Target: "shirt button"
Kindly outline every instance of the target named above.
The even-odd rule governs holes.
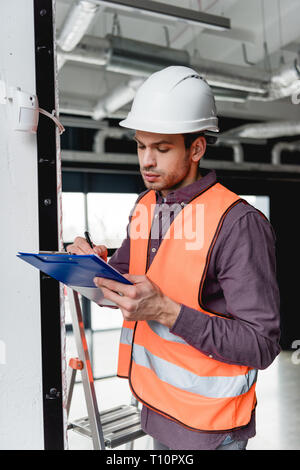
[[[152,252],[156,252],[156,248],[152,248]]]

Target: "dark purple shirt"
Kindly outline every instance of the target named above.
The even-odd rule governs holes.
[[[203,353],[225,363],[249,366],[259,369],[263,369],[269,366],[280,351],[279,342],[280,333],[279,292],[276,278],[275,237],[271,224],[251,205],[240,203],[233,207],[226,216],[212,252],[203,289],[203,304],[209,309],[225,314],[230,313],[235,319],[230,321],[218,316],[209,316],[182,304],[178,318],[170,331]],[[214,449],[219,446],[228,434],[234,439],[245,440],[255,435],[255,412],[253,412],[250,423],[241,429],[228,433],[212,433],[192,431],[143,406],[142,413],[142,426],[145,432],[172,449]],[[164,200],[157,191],[157,208],[161,208],[167,203],[176,209],[187,203],[198,193],[216,181],[216,174],[214,170],[201,170],[202,178],[191,184],[168,194]],[[153,219],[152,229],[157,236],[151,237],[150,254],[150,265],[154,258],[163,236],[170,223],[170,217],[163,218],[163,210],[159,210],[157,217]],[[129,268],[130,244],[128,236],[110,259],[110,264],[123,273],[127,273]]]

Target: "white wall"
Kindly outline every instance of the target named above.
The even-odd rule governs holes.
[[[37,180],[37,154],[36,135],[13,131],[8,118],[8,106],[0,104],[0,204],[1,226],[0,235],[1,249],[0,276],[0,434],[0,449],[43,449],[42,371],[41,366],[40,295],[39,272],[16,257],[18,251],[38,251],[38,203]],[[33,0],[10,0],[0,2],[0,77],[12,86],[19,86],[25,91],[35,94],[35,58],[33,8]]]

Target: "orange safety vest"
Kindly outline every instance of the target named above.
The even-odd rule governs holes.
[[[147,407],[180,424],[194,431],[217,432],[239,428],[248,424],[256,404],[255,388],[257,375],[257,370],[247,366],[226,364],[204,354],[170,332],[169,328],[155,321],[124,321],[119,346],[118,376],[129,379],[130,388],[134,396]],[[179,303],[211,316],[221,316],[228,322],[235,321],[231,315],[225,315],[205,308],[202,302],[203,287],[211,254],[225,217],[231,208],[242,201],[240,197],[220,184],[216,183],[200,193],[182,209],[173,221],[165,235],[150,267],[148,267],[148,254],[151,223],[156,200],[155,192],[149,189],[135,206],[130,225],[130,258],[129,273],[139,275],[146,273],[148,278],[160,287],[163,293]],[[189,227],[196,222],[201,226],[200,242],[193,250],[190,233],[183,226]],[[196,220],[198,211],[201,217],[200,223]]]

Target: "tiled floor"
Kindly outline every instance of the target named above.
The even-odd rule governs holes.
[[[293,360],[293,352],[284,351],[279,355],[268,369],[259,372],[259,377],[257,385],[257,394],[258,398],[257,413],[257,435],[249,441],[248,449],[273,450],[300,450],[300,364],[296,364]]]
[[[259,372],[257,387],[257,435],[248,442],[248,450],[300,450],[300,365],[293,361],[292,352],[285,351],[280,354],[269,368]],[[99,404],[100,411],[123,403],[129,404],[131,396],[126,380],[115,378],[102,381],[96,381],[95,385]],[[86,415],[82,386],[78,384],[75,388],[70,417],[78,418]],[[73,431],[69,431],[69,449],[92,449],[91,441],[84,437],[76,435]],[[135,441],[134,448],[152,450],[152,441],[150,437],[146,436]]]

